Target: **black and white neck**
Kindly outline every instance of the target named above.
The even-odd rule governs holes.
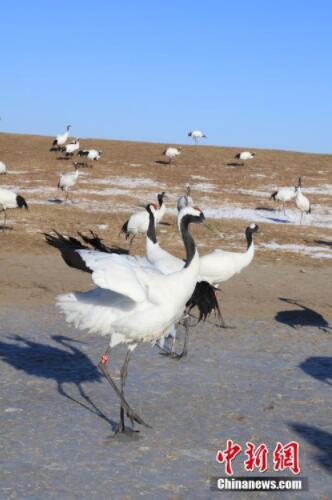
[[[150,205],[146,205],[146,209],[149,215],[149,223],[147,233],[147,237],[153,244],[157,244],[158,242],[156,236],[155,221],[155,217],[153,212],[154,206]]]
[[[158,193],[157,197],[159,205],[159,208],[161,208],[164,202],[164,198],[166,193],[164,192],[163,192],[159,194]]]
[[[185,268],[189,266],[193,259],[197,250],[196,245],[192,236],[189,230],[189,224],[194,223],[200,223],[204,222],[205,218],[203,212],[198,209],[190,209],[186,208],[184,213],[180,220],[179,225],[180,230],[186,251]]]
[[[245,234],[247,242],[247,250],[251,249],[250,248],[253,244],[253,233],[257,232],[259,229],[259,228],[256,224],[252,224],[246,228]]]

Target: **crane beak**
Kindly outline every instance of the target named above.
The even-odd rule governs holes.
[[[219,232],[214,226],[212,226],[206,222],[204,222],[204,226],[212,232],[218,235],[218,237],[223,238],[224,238],[224,234]]]

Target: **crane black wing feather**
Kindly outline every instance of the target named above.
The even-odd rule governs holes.
[[[77,250],[84,249],[89,249],[89,247],[85,246],[77,239],[73,237],[66,237],[62,235],[55,230],[53,234],[44,233],[45,238],[47,243],[51,246],[57,248],[60,252],[63,259],[68,266],[85,272],[92,273],[92,271],[77,252]]]
[[[115,245],[113,246],[109,246],[104,244],[102,240],[94,231],[90,230],[90,236],[85,235],[81,233],[78,233],[80,237],[81,237],[83,241],[91,246],[96,250],[103,252],[109,253],[124,254],[128,255],[129,251],[128,250],[121,247]]]

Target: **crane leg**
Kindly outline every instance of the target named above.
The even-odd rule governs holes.
[[[3,232],[5,232],[7,217],[7,213],[5,209],[4,212],[4,216],[3,229],[2,227]]]
[[[108,382],[109,382],[116,394],[119,398],[121,403],[121,415],[120,413],[121,420],[119,428],[120,433],[125,431],[121,430],[122,426],[122,422],[124,428],[124,414],[122,417],[122,412],[126,411],[126,413],[133,426],[135,421],[136,422],[149,428],[150,426],[144,422],[142,418],[136,413],[132,409],[127,402],[124,396],[123,391],[124,386],[123,379],[125,379],[127,373],[127,369],[130,357],[130,354],[127,353],[124,364],[121,370],[121,389],[119,389],[109,373],[107,366],[111,350],[109,347],[101,357],[98,366]]]
[[[123,398],[124,396],[124,389],[126,380],[128,373],[128,366],[131,355],[131,351],[128,349],[125,359],[120,371],[121,384],[120,389],[122,396]],[[120,410],[120,422],[118,427],[117,432],[124,433],[125,433],[125,421],[124,423],[125,410],[121,403]]]
[[[173,350],[174,346],[174,339],[172,345],[172,346],[170,351],[160,348],[162,352],[160,354],[164,355],[169,356],[173,359],[179,360],[186,356],[188,352],[187,348],[188,344],[189,334],[189,316],[187,312],[186,312],[184,317],[183,324],[185,328],[185,334],[183,347],[181,352],[179,353],[178,353]]]
[[[186,356],[187,356],[188,350],[189,330],[189,316],[186,314],[184,321],[185,334],[183,348],[181,352],[179,353],[172,353],[172,357],[177,360],[179,360]]]
[[[135,240],[136,235],[135,233],[130,240],[129,245],[129,253],[131,248],[134,238]]]

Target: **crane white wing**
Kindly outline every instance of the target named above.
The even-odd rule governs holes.
[[[0,206],[6,208],[16,208],[17,206],[16,197],[17,199],[17,194],[13,191],[7,189],[1,188],[0,189]]]
[[[85,250],[79,250],[78,252],[89,268],[93,271],[92,276],[94,283],[102,288],[108,289],[128,297],[137,302],[151,299],[151,292],[156,279],[163,275],[154,269],[144,258],[138,259],[132,256],[113,254],[106,254],[101,252]]]

